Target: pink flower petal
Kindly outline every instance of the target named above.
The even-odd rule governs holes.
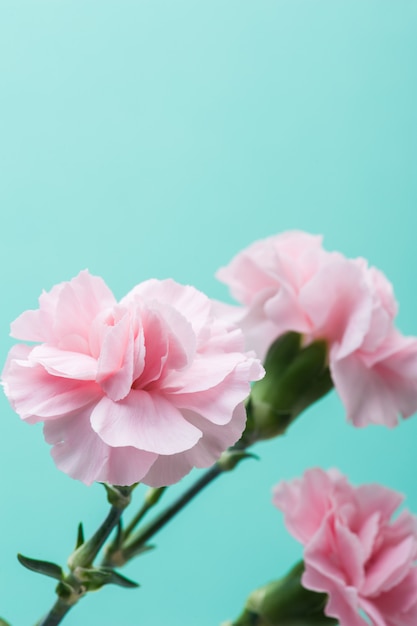
[[[190,472],[193,467],[190,461],[184,453],[180,453],[167,456],[159,455],[157,459],[143,479],[142,482],[152,487],[160,487],[174,484]]]
[[[388,362],[368,369],[358,355],[352,355],[341,360],[331,361],[331,372],[337,390],[347,410],[347,418],[358,427],[363,427],[370,423],[383,424],[389,427],[394,427],[398,422],[397,414],[399,410],[404,417],[410,415],[417,407],[416,381],[408,379],[401,379],[399,373],[395,374],[387,368]]]
[[[97,370],[97,361],[90,356],[79,352],[65,351],[47,344],[43,344],[33,348],[30,354],[29,362],[40,364],[50,375],[66,378],[74,378],[80,380],[86,380],[95,381]]]
[[[282,481],[273,489],[273,502],[276,507],[283,511],[286,526],[291,534],[304,544],[309,542],[321,526],[324,517],[331,506],[329,498],[331,494],[332,482],[327,473],[317,468],[306,473],[303,479],[296,479],[289,482]]]
[[[54,446],[51,453],[58,467],[67,474],[87,484],[91,484],[95,481],[106,482],[118,485],[129,485],[140,481],[147,472],[158,455],[149,452],[139,451],[131,447],[112,448],[104,443],[92,429],[90,423],[90,408],[78,413],[76,417],[64,417],[45,424],[44,433],[46,441]]]
[[[178,453],[188,449],[195,445],[202,435],[201,431],[185,420],[180,411],[164,398],[158,395],[139,390],[132,390],[128,396],[119,402],[114,402],[107,398],[103,398],[92,411],[91,422],[93,429],[98,433],[105,443],[114,447],[131,446],[147,451],[165,455]],[[164,436],[160,437],[163,431]]]
[[[340,475],[331,470],[325,474],[321,469],[313,469],[306,472],[302,478],[278,485],[275,491],[274,503],[283,511],[288,529],[304,546],[305,571],[301,582],[307,589],[327,593],[329,597],[324,614],[337,618],[341,626],[364,626],[369,623],[375,626],[415,626],[417,618],[417,519],[405,510],[393,521],[392,516],[402,499],[401,495],[378,485],[367,485],[357,488],[353,487]],[[312,525],[309,518],[312,514],[316,516]],[[360,615],[366,615],[367,621]]]
[[[9,401],[21,418],[33,423],[50,419],[77,411],[97,400],[101,395],[100,389],[94,382],[69,379],[50,375],[43,367],[27,360],[11,359],[6,371],[2,371],[5,382],[5,391]]]
[[[159,281],[155,279],[151,279],[143,282],[132,290],[120,303],[124,303],[150,301],[154,305],[158,302],[158,307],[166,305],[179,312],[191,325],[196,336],[207,326],[207,322],[211,309],[211,302],[204,294],[193,287],[180,285],[171,279]]]
[[[182,409],[188,409],[198,413],[215,424],[225,424],[229,422],[237,405],[245,400],[250,392],[250,387],[246,380],[257,380],[262,378],[264,371],[257,361],[251,362],[249,359],[237,364],[231,373],[214,387],[194,393],[171,392],[168,396],[176,406]]]
[[[23,337],[42,342],[36,347],[16,346],[10,353],[3,371],[3,384],[9,401],[22,418],[30,422],[56,420],[56,426],[46,426],[45,433],[54,446],[53,454],[58,466],[72,476],[88,483],[97,480],[128,484],[149,478],[149,484],[167,484],[179,479],[194,466],[201,467],[215,462],[225,448],[240,437],[245,423],[244,399],[248,395],[251,381],[265,374],[258,360],[243,351],[244,339],[241,330],[220,316],[212,302],[196,289],[179,285],[172,280],[162,281],[152,280],[138,286],[118,304],[102,280],[83,272],[71,281],[58,285],[40,298],[40,310],[25,313],[14,323],[14,330]]]
[[[405,417],[417,412],[417,338],[405,338],[395,329],[394,322],[397,308],[391,284],[381,272],[369,266],[364,259],[347,259],[338,253],[325,251],[321,246],[321,239],[296,230],[256,242],[238,254],[229,265],[218,272],[219,278],[228,284],[232,293],[244,307],[235,313],[235,319],[245,334],[247,348],[255,350],[260,358],[264,359],[271,344],[286,331],[294,331],[304,334],[304,345],[318,339],[327,341],[333,382],[347,410],[348,418],[355,426],[364,426],[370,423],[383,424],[391,428],[398,423],[398,415]]]
[[[131,388],[134,378],[134,371],[135,365],[141,364],[143,369],[145,355],[143,334],[141,333],[135,343],[130,315],[126,313],[116,322],[114,326],[109,326],[106,333],[103,338],[98,364],[97,381],[100,385],[107,396],[115,401],[120,400],[127,396]]]

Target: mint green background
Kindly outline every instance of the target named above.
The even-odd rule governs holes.
[[[82,267],[102,276],[119,297],[141,280],[154,276],[194,284],[212,297],[227,299],[227,290],[214,279],[216,269],[253,240],[294,227],[324,234],[326,246],[350,256],[364,255],[393,281],[401,308],[398,322],[404,333],[417,334],[416,274],[417,126],[417,2],[407,0],[0,0],[0,69],[1,335],[1,361],[13,342],[8,336],[9,323],[23,310],[35,307],[41,290],[74,276]],[[270,487],[281,478],[292,478],[311,465],[337,466],[355,482],[378,481],[406,493],[408,506],[417,513],[416,463],[417,417],[391,431],[375,427],[359,431],[346,424],[342,405],[334,393],[303,416],[286,437],[257,447],[261,462],[250,461],[214,485],[156,538],[157,550],[132,563],[124,572],[142,583],[138,592],[109,587],[87,598],[64,621],[69,626],[214,626],[238,613],[249,590],[283,573],[301,554],[301,549],[284,531],[280,514],[270,504]],[[101,486],[86,488],[55,469],[39,428],[22,424],[1,396],[0,446],[1,454],[0,614],[17,626],[33,624],[52,604],[54,583],[24,570],[15,559],[17,551],[64,564],[81,518],[90,534],[105,515],[105,499]]]

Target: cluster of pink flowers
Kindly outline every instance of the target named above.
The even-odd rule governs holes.
[[[316,339],[325,339],[329,347],[329,364],[334,385],[346,408],[348,418],[358,428],[373,423],[394,427],[397,423],[399,414],[406,418],[417,411],[417,338],[403,336],[394,326],[397,306],[391,285],[384,275],[361,258],[352,260],[336,252],[325,251],[322,246],[322,237],[295,231],[285,233],[256,242],[238,254],[228,266],[219,270],[218,277],[229,286],[232,294],[243,306],[231,308],[230,315],[242,328],[247,339],[247,347],[256,351],[259,357],[263,359],[272,341],[287,331],[296,331],[303,334],[306,345]]]
[[[283,513],[288,530],[304,547],[305,571],[302,578],[303,585],[308,589],[327,593],[329,597],[325,610],[326,615],[337,618],[341,626],[367,626],[370,622],[375,626],[415,626],[417,622],[417,519],[405,510],[393,521],[392,516],[403,500],[400,494],[376,484],[365,485],[355,488],[336,470],[311,469],[300,479],[280,483],[274,490],[274,503]]]
[[[44,422],[45,439],[53,445],[52,455],[58,467],[71,476],[89,484],[96,480],[127,486],[140,481],[153,486],[175,483],[193,467],[211,466],[226,448],[238,440],[245,426],[246,415],[243,403],[250,390],[249,382],[263,377],[263,369],[258,360],[243,351],[244,341],[241,331],[214,314],[211,300],[194,288],[180,285],[171,280],[162,281],[150,280],[139,285],[118,303],[104,282],[85,271],[70,281],[62,283],[40,297],[38,310],[24,312],[12,325],[12,336],[25,341],[41,343],[36,346],[18,344],[11,350],[3,372],[3,383],[6,395],[17,413],[29,423]]]
[[[291,330],[302,334],[304,345],[323,338],[328,345],[328,363],[334,385],[346,408],[348,419],[358,427],[373,423],[394,427],[400,414],[405,418],[417,411],[417,338],[403,336],[394,325],[397,309],[392,287],[384,275],[361,259],[350,259],[322,248],[321,237],[291,231],[253,244],[217,273],[242,306],[229,307],[216,304],[192,287],[179,285],[172,280],[142,282],[118,303],[104,282],[86,271],[40,295],[38,310],[26,311],[12,325],[12,336],[32,344],[18,344],[11,349],[2,376],[5,393],[16,412],[29,423],[44,422],[44,434],[58,468],[89,485],[96,480],[126,486],[140,481],[153,486],[173,484],[195,467],[207,467],[240,438],[247,422],[244,402],[250,392],[250,383],[265,375],[261,363],[274,339]],[[284,512],[287,528],[304,546],[305,571],[301,582],[308,589],[329,594],[325,615],[337,618],[342,626],[415,626],[417,622],[417,520],[405,510],[394,521],[392,517],[403,497],[379,485],[352,486],[337,471],[308,470],[302,479],[282,483],[275,488],[274,504]]]

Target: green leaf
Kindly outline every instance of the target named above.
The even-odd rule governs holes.
[[[130,580],[117,572],[111,568],[103,567],[96,568],[77,568],[77,576],[82,583],[86,586],[89,591],[96,590],[107,584],[113,584],[127,588],[135,588],[139,586],[136,582]]]
[[[126,588],[135,588],[139,587],[139,584],[127,578],[114,570],[110,570],[110,577],[107,584],[114,584]]]
[[[22,555],[18,553],[17,557],[19,561],[22,565],[28,569],[33,571],[58,580],[61,580],[63,576],[63,571],[61,567],[57,564],[46,561],[38,560],[29,558]]]
[[[77,549],[83,544],[85,540],[84,537],[83,524],[80,522],[78,526],[77,538],[76,545],[75,549]]]
[[[0,618],[0,626],[10,626],[10,624],[4,620],[5,619]]]

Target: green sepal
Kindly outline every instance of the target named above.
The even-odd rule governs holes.
[[[223,471],[230,471],[234,469],[242,460],[249,458],[259,460],[259,458],[256,454],[250,453],[244,450],[230,448],[222,453],[218,461],[218,464]]]
[[[75,549],[78,549],[84,542],[85,541],[83,528],[83,524],[80,522],[78,526],[77,537],[76,545]]]
[[[105,585],[109,584],[113,584],[127,588],[137,588],[139,584],[123,576],[111,568],[103,567],[96,568],[77,568],[76,573],[77,578],[81,581],[88,591],[98,590]]]
[[[257,441],[274,437],[283,434],[294,419],[306,408],[322,397],[332,389],[333,385],[328,364],[328,346],[324,340],[316,340],[304,348],[302,346],[302,337],[299,333],[289,332],[278,338],[271,346],[267,354],[264,365],[266,372],[265,377],[254,384],[247,405],[247,425],[241,441],[245,447]]]
[[[310,591],[302,586],[301,579],[304,569],[304,563],[300,562],[283,578],[260,587],[250,594],[246,603],[244,611],[238,619],[232,622],[229,626],[332,626],[337,624],[337,620],[326,616],[323,611],[327,601],[326,594]]]
[[[55,589],[57,596],[66,602],[70,602],[71,598],[73,598],[75,592],[71,585],[62,580],[60,580]]]
[[[121,486],[113,485],[106,483],[101,483],[104,487],[106,491],[107,495],[108,502],[113,506],[120,509],[124,509],[130,503],[131,497],[131,493],[138,483],[131,486]]]
[[[62,568],[58,565],[51,562],[34,559],[18,554],[17,557],[20,563],[25,567],[30,570],[43,575],[59,580],[61,580],[63,576],[63,572]]]

